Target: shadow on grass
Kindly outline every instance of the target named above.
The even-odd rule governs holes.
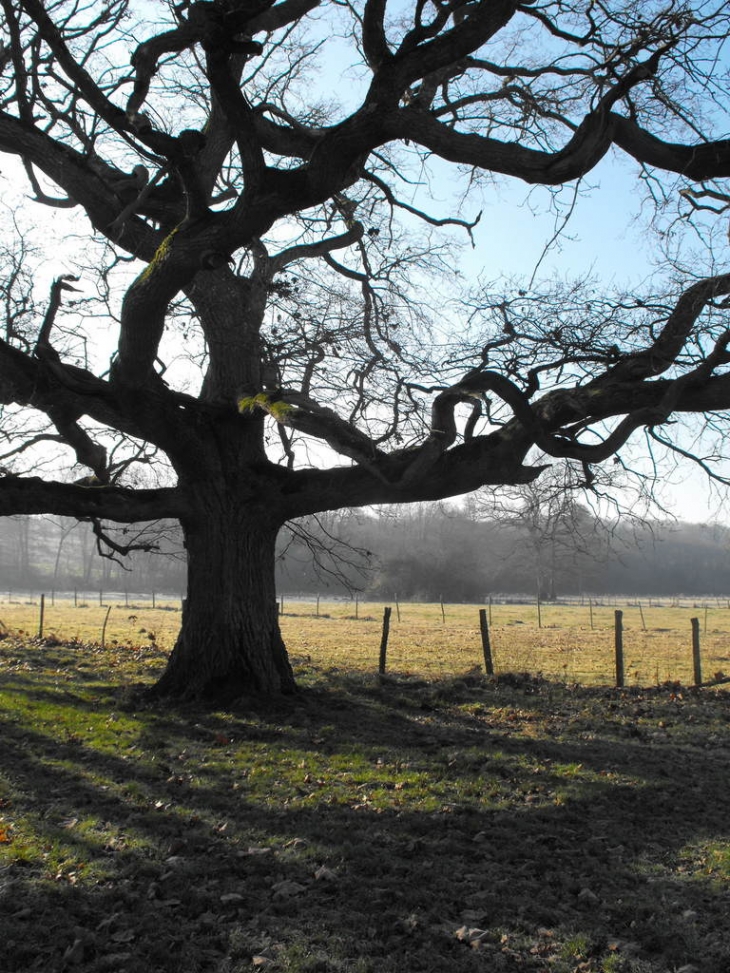
[[[341,672],[302,674],[311,686],[296,699],[230,713],[150,707],[103,678],[79,680],[40,670],[5,673],[1,717],[0,829],[3,971],[234,971],[259,966],[292,971],[548,970],[664,973],[691,964],[704,973],[725,973],[730,965],[728,890],[727,697],[696,694],[575,691],[537,680],[485,683],[474,677],[442,683],[376,682]]]

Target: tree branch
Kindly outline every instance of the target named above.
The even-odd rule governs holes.
[[[688,145],[663,141],[646,131],[630,119],[613,113],[610,117],[612,138],[615,144],[642,164],[678,173],[696,181],[714,178],[725,178],[730,176],[730,139]]]
[[[592,388],[628,380],[639,380],[661,374],[673,364],[683,349],[689,336],[692,332],[699,316],[710,301],[722,294],[730,294],[730,274],[723,274],[701,280],[687,288],[677,301],[663,328],[651,346],[640,351],[623,357],[616,365],[591,383]]]
[[[107,558],[125,568],[125,564],[104,550],[104,545],[111,550],[123,557],[137,551],[151,553],[159,550],[159,544],[153,542],[131,543],[122,545],[115,541],[104,529],[100,520],[93,517],[90,521],[96,540],[97,551],[100,556]]]
[[[79,277],[69,274],[65,274],[55,279],[52,285],[49,303],[37,340],[34,352],[35,358],[51,358],[58,361],[59,356],[52,347],[50,341],[50,333],[55,321],[56,314],[62,304],[62,295],[64,291],[78,292],[77,288],[73,287],[69,281],[78,282]]]
[[[187,507],[181,494],[175,488],[164,488],[148,490],[130,489],[106,486],[82,486],[43,480],[37,477],[10,477],[0,477],[0,516],[15,514],[52,514],[77,518],[106,519],[126,523],[132,523],[139,520],[150,520],[179,517],[185,514]]]
[[[280,272],[287,265],[295,261],[329,255],[332,251],[346,248],[362,239],[364,232],[364,227],[358,220],[344,233],[333,237],[329,237],[315,243],[295,245],[281,252],[270,258],[271,271],[272,275]]]
[[[432,216],[425,212],[398,199],[389,185],[372,172],[365,172],[363,178],[379,188],[390,205],[395,208],[403,209],[427,223],[433,226],[459,226],[466,230],[473,245],[473,237],[472,232],[479,223],[482,215],[481,210],[473,220],[469,221],[454,217],[438,218]]]
[[[322,406],[306,395],[283,388],[273,396],[263,393],[239,401],[239,411],[244,414],[259,410],[266,412],[280,424],[326,442],[335,451],[354,460],[365,468],[378,470],[377,461],[383,459],[384,455],[375,445],[371,438],[343,419],[332,409]]]

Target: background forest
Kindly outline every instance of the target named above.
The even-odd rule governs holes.
[[[457,505],[423,504],[365,510],[343,510],[290,524],[280,536],[277,567],[277,588],[281,594],[344,596],[355,590],[371,598],[425,601],[481,602],[491,595],[539,595],[546,600],[570,596],[612,594],[633,596],[716,595],[730,594],[730,527],[669,521],[605,522],[583,506],[566,500],[557,510],[525,503],[509,511],[482,510],[477,497]],[[172,522],[144,526],[146,540],[155,539],[160,553],[135,553],[123,561],[100,556],[91,526],[64,518],[17,516],[0,520],[0,586],[10,592],[87,589],[180,595],[185,591],[185,559],[179,531]]]

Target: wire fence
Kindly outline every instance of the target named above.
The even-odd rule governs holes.
[[[424,604],[393,600],[390,604],[353,599],[290,599],[285,596],[279,600],[280,625],[293,661],[303,663],[435,678],[458,675],[478,667],[500,673],[525,672],[585,685],[652,685],[674,682],[688,685],[723,681],[730,670],[730,606],[725,598],[577,599],[553,604],[493,598],[484,605]],[[72,593],[8,593],[0,602],[0,623],[5,629],[31,637],[126,647],[154,644],[165,652],[172,649],[180,627],[182,602],[178,594],[78,592]],[[383,626],[386,608],[390,608],[386,634]]]

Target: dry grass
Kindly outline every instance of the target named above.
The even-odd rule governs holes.
[[[614,677],[614,606],[560,605],[542,607],[539,627],[536,605],[492,605],[490,626],[493,656],[497,672],[515,671],[537,673],[569,682],[590,685],[612,684]],[[686,603],[681,606],[623,604],[624,652],[627,683],[635,685],[657,685],[671,680],[687,684],[693,681],[690,617],[700,618],[703,672],[705,680],[730,669],[730,611],[723,603]],[[388,651],[388,670],[431,678],[449,677],[483,663],[478,614],[480,605],[457,605],[432,605],[406,603],[393,608]],[[292,657],[311,661],[319,666],[371,671],[377,666],[384,604],[337,601],[317,604],[286,602],[281,624]],[[65,640],[101,643],[103,633],[106,646],[155,645],[166,651],[172,648],[180,623],[179,601],[135,602],[57,601],[46,599],[43,634]],[[34,636],[39,632],[40,602],[0,601],[0,621],[6,629]]]

